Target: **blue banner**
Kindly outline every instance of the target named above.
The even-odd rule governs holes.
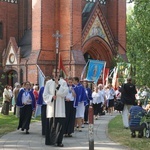
[[[89,81],[94,81],[94,83],[98,83],[97,82],[101,74],[104,67],[105,63],[104,61],[94,60],[90,60],[88,68],[87,77],[85,78]]]

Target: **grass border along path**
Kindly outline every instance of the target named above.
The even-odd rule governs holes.
[[[109,122],[108,127],[108,134],[110,138],[114,141],[126,146],[133,150],[150,150],[150,138],[146,138],[146,137],[141,138],[135,137],[137,138],[131,138],[131,137],[130,133],[131,135],[130,129],[125,129],[123,128],[122,117],[123,116],[119,115],[117,116]]]
[[[17,128],[19,119],[14,115],[13,114],[11,111],[8,116],[6,115],[4,115],[0,114],[0,137],[1,137],[5,134],[10,133],[8,132],[15,131]],[[32,119],[31,122],[35,122],[40,120],[40,117],[37,117],[37,119]]]

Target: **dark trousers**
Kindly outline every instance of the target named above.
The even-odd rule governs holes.
[[[100,103],[98,104],[93,104],[94,114],[95,115],[97,116],[99,112],[100,108]]]
[[[139,131],[139,132],[143,137],[143,131],[146,126],[145,123],[140,124],[142,125],[134,126],[130,126],[130,129],[132,133],[135,133],[135,131]]]
[[[41,108],[41,116],[42,130],[42,135],[45,135],[46,129],[46,120],[49,118],[46,118],[46,110],[47,106],[46,105],[42,105]]]
[[[98,105],[100,106],[99,111],[99,115],[101,115],[103,111],[102,102]]]
[[[16,115],[16,103],[14,106],[14,110],[13,114]]]
[[[77,109],[73,107],[73,103],[75,102],[71,101],[67,102],[69,101],[65,101],[66,116],[65,123],[64,134],[70,134],[74,132],[75,118],[76,110]]]
[[[86,105],[85,107],[84,120],[86,122],[88,122],[88,117],[89,105]]]
[[[59,132],[58,138],[56,142],[57,144],[61,144],[63,139],[64,129],[65,122],[65,118],[55,118],[55,130],[57,126],[58,123],[60,128],[60,134]],[[51,142],[50,141],[54,139],[51,139],[51,131],[53,130],[51,130],[53,126],[52,127],[53,123],[53,118],[48,118],[46,121],[46,127],[45,142],[46,145],[51,145]]]
[[[24,107],[20,108],[20,115],[18,129],[22,128],[22,130],[27,129],[25,130],[29,130],[30,123],[32,114],[32,105],[25,105]]]

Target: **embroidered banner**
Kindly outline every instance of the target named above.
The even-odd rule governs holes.
[[[87,75],[86,80],[93,81],[95,82],[93,83],[97,83],[98,80],[101,75],[103,69],[105,64],[105,61],[94,60],[90,60],[89,63]]]

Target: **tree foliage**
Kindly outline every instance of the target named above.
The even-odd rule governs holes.
[[[137,84],[140,85],[145,85],[150,86],[150,0],[135,0],[135,5],[133,10],[127,17],[127,53],[128,59],[132,66],[132,71],[135,78]]]

